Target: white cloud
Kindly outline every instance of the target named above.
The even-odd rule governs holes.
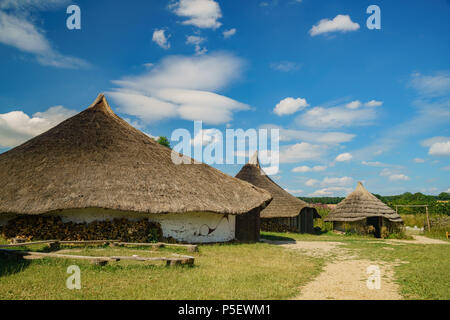
[[[182,24],[195,26],[199,28],[207,28],[216,29],[220,27],[221,23],[218,21],[222,16],[221,10],[219,5],[216,1],[212,0],[179,0],[168,6],[177,16],[182,17],[187,19],[182,22]]]
[[[285,189],[286,191],[294,195],[299,195],[304,192],[302,191],[304,190],[299,189],[295,190],[289,189]]]
[[[352,110],[347,108],[345,107],[334,107],[330,108],[318,107],[309,110],[297,118],[297,121],[300,125],[315,128],[336,128],[357,125],[366,125],[371,124],[376,117],[376,113],[374,108],[368,108]]]
[[[349,153],[344,153],[339,155],[338,155],[335,160],[335,161],[340,162],[344,162],[349,161],[354,157]]]
[[[362,103],[359,101],[354,101],[349,103],[345,106],[349,109],[357,109],[362,106]]]
[[[231,37],[235,35],[237,31],[235,28],[231,28],[233,29],[225,30],[223,33],[224,38],[226,38],[226,39]]]
[[[443,156],[450,155],[450,137],[435,137],[428,139],[421,142],[422,146],[429,147],[429,155],[438,156]]]
[[[310,143],[303,142],[298,144],[282,147],[280,149],[280,163],[293,163],[302,161],[307,160],[312,160],[320,158],[324,154],[326,147],[324,146],[310,144]]]
[[[119,105],[122,112],[138,117],[147,122],[157,121],[162,119],[179,117],[188,120],[201,120],[210,124],[220,124],[230,122],[233,117],[233,113],[242,110],[248,110],[249,106],[214,92],[229,85],[240,76],[243,65],[242,60],[230,54],[221,53],[193,57],[177,56],[168,56],[142,75],[127,77],[113,82],[120,87],[108,93]]]
[[[264,125],[260,128],[276,128],[280,130],[280,141],[290,141],[297,140],[307,142],[329,144],[336,144],[348,142],[352,141],[357,135],[340,132],[319,132],[301,130],[287,129],[282,128],[275,125]]]
[[[390,176],[389,175],[389,180],[392,181],[407,181],[411,179],[407,176],[403,174],[394,174]]]
[[[372,100],[366,103],[365,104],[366,107],[378,107],[383,105],[384,103],[381,101]]]
[[[152,41],[159,45],[161,48],[166,49],[166,50],[170,48],[170,44],[168,41],[168,37],[169,39],[170,35],[166,36],[165,31],[164,29],[155,29],[153,33]]]
[[[435,97],[445,95],[450,93],[450,71],[443,71],[445,72],[440,72],[433,75],[423,75],[419,73],[412,74],[411,86],[415,88],[419,93],[426,96]]]
[[[353,23],[349,15],[337,15],[333,20],[325,19],[320,20],[318,24],[314,25],[309,32],[311,36],[316,36],[320,34],[335,32],[344,32],[355,31],[359,29],[360,27],[358,23]]]
[[[299,70],[301,67],[301,65],[295,62],[289,61],[279,61],[281,62],[272,63],[270,66],[272,69],[277,71],[284,72],[289,72]]]
[[[296,98],[289,97],[284,99],[277,104],[273,112],[279,116],[295,114],[296,112],[305,108],[309,106],[309,105],[306,100],[307,99],[300,98],[294,99]]]
[[[450,141],[446,141],[448,142],[444,142],[436,143],[434,144],[430,147],[429,152],[430,155],[439,156],[446,156],[450,155]]]
[[[14,147],[48,130],[68,118],[74,115],[75,111],[67,109],[61,106],[50,107],[47,111],[36,113],[31,117],[21,111],[15,111],[4,114],[0,114],[0,147]]]
[[[39,29],[25,18],[26,14],[17,15],[15,14],[7,14],[1,11],[0,12],[0,43],[14,47],[21,51],[35,55],[37,60],[41,65],[62,68],[82,68],[89,67],[89,64],[85,61],[81,59],[61,54],[52,46],[49,40],[45,37],[44,32]],[[20,5],[14,1],[7,2],[2,2],[3,5],[13,5],[17,4],[18,7],[27,6],[24,4]]]
[[[208,50],[200,45],[207,41],[207,39],[203,37],[192,35],[191,36],[187,36],[186,44],[194,45],[195,47],[195,51],[197,55],[202,55],[206,53],[207,51]]]
[[[317,166],[311,167],[305,166],[301,166],[293,169],[292,172],[299,173],[314,172],[318,172],[325,171],[327,168],[327,166]]]
[[[339,187],[329,187],[331,188],[326,188],[317,190],[309,195],[309,196],[313,197],[340,196],[345,196],[351,192],[352,190],[351,188]]]
[[[407,176],[403,174],[397,173],[389,169],[385,168],[380,172],[380,176],[387,177],[391,181],[407,181],[411,179]]]
[[[319,184],[321,182],[315,179],[310,179],[305,182],[305,186],[312,187],[313,187]]]
[[[353,178],[345,176],[346,177],[336,178],[332,178],[326,177],[321,183],[322,186],[345,186],[352,185],[353,183]]]
[[[419,158],[415,158],[414,161],[416,163],[423,163],[426,161],[423,159]]]

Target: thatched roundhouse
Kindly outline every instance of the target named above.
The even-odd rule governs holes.
[[[363,234],[372,233],[377,237],[393,232],[399,231],[403,227],[403,222],[400,216],[393,210],[372,194],[366,190],[361,182],[358,182],[356,190],[340,203],[329,214],[325,221],[333,222],[334,230],[345,232],[351,231]]]
[[[273,198],[272,202],[261,212],[261,225],[263,230],[268,231],[289,231],[301,233],[313,233],[314,225],[314,218],[321,218],[316,209],[311,207],[305,202],[295,197],[286,191],[273,181],[270,177],[265,174],[260,165],[257,152],[236,176],[237,177],[269,192]]]
[[[234,240],[249,241],[259,241],[259,212],[272,200],[269,193],[250,184],[227,175],[205,164],[174,164],[172,160],[172,150],[157,143],[151,138],[133,127],[114,113],[103,95],[99,96],[90,107],[46,132],[15,148],[0,155],[0,225],[4,226],[19,216],[59,216],[64,223],[85,223],[125,218],[131,220],[148,219],[160,224],[165,237],[191,243],[222,242]]]

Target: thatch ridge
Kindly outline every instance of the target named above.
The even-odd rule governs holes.
[[[276,218],[297,217],[304,208],[310,207],[307,203],[295,197],[282,188],[277,184],[267,175],[262,170],[256,153],[250,160],[235,177],[248,182],[267,191],[273,196],[273,200],[261,213],[261,218]],[[317,212],[314,216],[318,217]]]
[[[210,212],[228,214],[243,214],[268,203],[271,198],[269,193],[250,184],[225,174],[205,164],[190,164],[174,165],[171,156],[172,150],[157,143],[151,138],[133,127],[114,113],[102,93],[90,107],[46,132],[11,150],[0,155],[0,213],[27,214],[41,214],[60,210],[73,209],[99,208],[132,212],[157,213]]]
[[[325,221],[333,221],[350,222],[362,220],[371,217],[383,217],[393,222],[403,222],[400,216],[392,209],[372,194],[366,190],[361,182],[358,182],[358,185],[355,191],[349,195],[330,212]]]

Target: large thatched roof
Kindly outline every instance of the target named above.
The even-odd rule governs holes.
[[[153,213],[209,212],[235,214],[242,214],[267,203],[271,198],[269,193],[250,184],[227,175],[205,164],[176,165],[172,162],[170,149],[160,145],[148,136],[129,125],[112,111],[104,96],[100,95],[92,106],[75,116],[18,147],[0,155],[0,213],[31,214],[41,214],[66,209],[100,208],[125,211]]]
[[[272,218],[291,217],[295,217],[299,215],[302,209],[309,206],[307,203],[295,197],[286,191],[277,184],[268,176],[264,173],[260,166],[257,154],[255,154],[250,160],[248,164],[247,163],[235,177],[248,182],[267,191],[272,195],[273,199],[271,203],[261,212],[261,218]]]
[[[335,209],[331,211],[325,221],[338,221],[349,222],[361,220],[370,217],[383,217],[388,219],[393,222],[402,222],[401,217],[392,209],[365,189],[361,182],[358,182],[358,186],[354,192],[350,194],[347,198],[337,205]]]

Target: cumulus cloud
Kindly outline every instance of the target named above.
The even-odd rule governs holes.
[[[226,39],[231,37],[235,35],[237,31],[235,28],[233,28],[231,29],[225,30],[223,33],[224,38]]]
[[[330,178],[328,177],[324,178],[322,182],[321,183],[322,186],[348,186],[353,184],[353,178],[345,176],[340,178],[334,177],[336,178]]]
[[[394,175],[390,175],[389,178],[390,181],[407,181],[411,179],[407,176],[403,174],[392,174]]]
[[[352,154],[348,153],[345,153],[338,155],[335,160],[335,161],[340,162],[346,162],[352,160],[353,157]]]
[[[192,36],[187,36],[186,43],[187,44],[196,46],[195,47],[196,56],[197,55],[201,55],[206,53],[207,51],[208,50],[200,45],[207,41],[207,39],[206,38],[194,35],[190,35]]]
[[[305,182],[305,186],[312,187],[313,187],[319,184],[321,182],[315,179],[310,179]]]
[[[313,26],[309,32],[311,36],[316,36],[322,34],[326,34],[334,32],[346,32],[355,31],[360,28],[359,24],[352,21],[349,15],[337,15],[334,19],[330,20],[328,19],[324,19],[320,20],[317,24]]]
[[[351,192],[352,190],[351,188],[339,187],[331,187],[329,188],[325,188],[317,190],[309,195],[311,197],[317,197],[336,196],[345,196]]]
[[[64,55],[54,48],[50,41],[45,37],[45,33],[35,25],[29,15],[29,10],[33,9],[38,10],[43,10],[66,2],[63,1],[51,1],[46,4],[41,4],[37,1],[2,1],[0,4],[0,9],[12,9],[7,13],[0,11],[0,43],[13,47],[23,52],[31,54],[35,56],[37,60],[41,65],[62,68],[84,68],[89,67],[89,63],[79,58]]]
[[[416,163],[425,163],[425,160],[420,158],[415,158],[414,161]]]
[[[280,163],[293,163],[308,160],[312,160],[320,158],[324,153],[327,147],[303,142],[292,145],[281,147],[280,150]]]
[[[211,54],[192,57],[180,56],[170,56],[165,58],[142,75],[125,77],[120,80],[112,81],[119,87],[108,93],[119,106],[122,112],[133,115],[146,122],[150,122],[177,117],[187,120],[201,120],[209,124],[223,124],[231,121],[235,112],[249,109],[248,105],[219,94],[215,92],[229,85],[240,76],[244,64],[242,60],[230,54],[224,53]]]
[[[345,106],[349,109],[357,109],[362,106],[362,103],[359,101],[354,101],[349,103]]]
[[[316,166],[312,167],[306,166],[300,166],[293,169],[292,172],[299,173],[314,172],[318,172],[325,171],[327,168],[327,166]]]
[[[286,191],[294,195],[299,195],[303,193],[303,190],[299,189],[294,190],[290,189],[285,189]]]
[[[365,106],[370,107],[379,107],[383,105],[385,103],[381,101],[372,100],[370,101],[366,103],[365,102]]]
[[[212,0],[178,0],[168,6],[177,16],[187,19],[183,21],[182,20],[182,24],[195,26],[199,28],[205,28],[216,29],[220,27],[221,23],[218,21],[222,16],[221,10],[219,5],[216,1]]]
[[[74,115],[75,111],[66,109],[62,106],[54,106],[43,112],[36,113],[31,117],[21,111],[15,111],[3,114],[0,114],[0,146],[9,148],[17,146],[33,137],[38,135],[48,130],[68,118]]]
[[[276,106],[274,110],[274,113],[278,115],[278,116],[289,115],[293,114],[309,106],[309,105],[306,100],[307,99],[300,98],[294,99],[296,98],[288,97],[279,102]]]
[[[168,39],[170,36],[169,34],[167,37],[164,29],[156,29],[155,31],[154,29],[152,40],[154,42],[159,46],[164,49],[169,49],[171,45],[170,44],[168,40]]]
[[[429,147],[429,151],[428,154],[434,156],[445,156],[450,155],[450,137],[435,137],[428,139],[421,142],[422,146]]]
[[[315,128],[336,128],[352,126],[358,126],[371,124],[377,115],[375,109],[373,108],[350,109],[345,106],[326,108],[318,106],[310,109],[300,116],[296,120],[300,125]]]

